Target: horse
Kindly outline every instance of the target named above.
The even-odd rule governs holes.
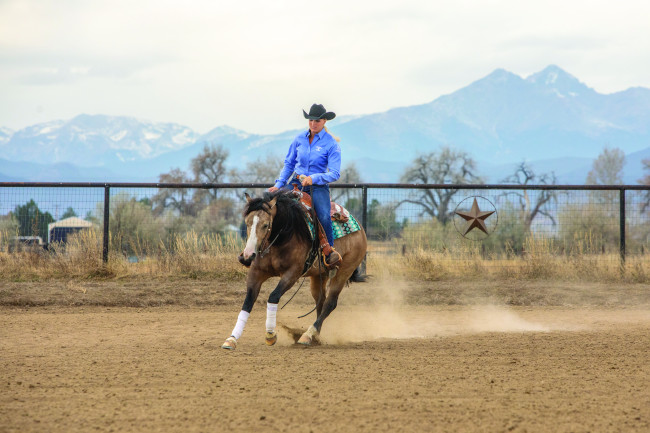
[[[277,307],[281,297],[303,276],[310,277],[311,294],[315,302],[316,319],[302,335],[297,343],[308,346],[318,338],[324,321],[337,306],[338,298],[346,282],[357,276],[356,270],[364,258],[367,250],[367,240],[365,232],[359,224],[360,229],[335,240],[334,247],[341,254],[342,262],[337,270],[327,271],[318,258],[314,258],[314,253],[318,248],[318,235],[312,235],[303,206],[292,192],[281,189],[273,193],[265,193],[263,197],[253,199],[246,195],[247,203],[244,210],[244,215],[248,237],[244,251],[240,256],[240,262],[249,267],[246,282],[247,291],[243,305],[232,333],[221,347],[230,350],[235,349],[260,291],[261,285],[271,277],[280,276],[280,281],[268,297],[265,341],[270,347],[277,342],[276,323]]]

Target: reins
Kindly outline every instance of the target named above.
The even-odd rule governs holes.
[[[319,271],[320,287],[321,289],[319,293],[319,299],[314,308],[307,313],[297,317],[298,318],[302,318],[307,316],[315,311],[322,298],[323,292],[324,292],[323,288],[322,271],[321,254],[319,251],[318,255],[319,261]],[[304,283],[306,276],[301,283],[298,288],[290,298],[281,308],[282,309],[293,299],[300,289]]]
[[[283,227],[282,231],[281,229],[276,236],[269,244],[265,249],[259,252],[259,257],[262,257],[268,253],[270,249],[278,238],[284,229]],[[265,237],[265,242],[268,238],[269,237]],[[270,229],[269,231],[269,236],[270,234]]]
[[[319,275],[320,283],[319,288],[320,286],[319,299],[314,308],[307,313],[300,316],[298,316],[298,318],[302,318],[307,316],[316,310],[316,309],[318,305],[321,301],[325,288],[323,287],[322,272],[322,268],[321,270],[322,265],[321,260],[321,254],[319,251]]]
[[[286,224],[282,229],[278,231],[277,235],[275,237],[269,244],[266,248],[260,251],[259,252],[259,257],[262,257],[267,254],[270,250],[270,249],[277,240],[282,233],[288,228],[288,224]],[[265,237],[262,243],[263,246],[264,242],[268,242],[268,238],[270,235],[272,230],[272,226],[268,229],[268,233]],[[270,212],[265,210],[265,212],[266,212],[270,214]]]

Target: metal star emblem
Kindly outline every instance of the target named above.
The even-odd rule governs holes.
[[[488,217],[494,213],[494,211],[481,212],[478,206],[476,198],[474,199],[470,212],[461,212],[457,211],[454,213],[465,219],[468,223],[463,236],[467,235],[469,232],[475,228],[477,228],[486,234],[488,234],[486,224],[485,226],[485,221]]]

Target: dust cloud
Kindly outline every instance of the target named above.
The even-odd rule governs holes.
[[[466,334],[492,332],[547,332],[560,329],[558,327],[525,319],[521,315],[505,306],[490,305],[421,307],[404,302],[408,285],[386,274],[367,283],[353,285],[343,290],[338,307],[324,323],[320,338],[324,344],[337,344],[394,339],[409,339],[442,337]],[[286,333],[291,337],[284,339],[287,344],[293,343],[300,330],[306,329],[304,319],[294,320],[288,319],[284,325]],[[312,312],[307,323],[311,323],[316,316]]]
[[[517,314],[503,307],[491,306],[483,306],[476,309],[468,319],[467,330],[471,332],[546,332],[552,331],[551,327],[537,323],[531,322],[524,319]]]

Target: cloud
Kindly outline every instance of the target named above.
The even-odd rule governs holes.
[[[2,62],[4,73],[12,76],[15,83],[23,85],[34,85],[38,86],[49,85],[72,84],[88,79],[99,78],[109,78],[121,80],[126,80],[137,76],[145,71],[155,69],[163,65],[180,61],[169,55],[160,53],[150,53],[146,55],[141,55],[137,53],[127,53],[112,56],[92,54],[88,55],[62,51],[45,51],[38,49],[24,51],[19,53],[11,52],[3,56]]]
[[[480,2],[465,0],[451,2],[335,0],[313,6],[297,0],[226,2],[199,0],[183,3],[146,0],[4,0],[0,2],[0,92],[8,108],[0,107],[0,125],[19,127],[33,123],[33,106],[44,105],[49,115],[59,117],[75,112],[109,113],[180,122],[204,131],[224,123],[250,132],[271,133],[301,126],[300,110],[318,101],[342,114],[371,113],[398,106],[425,103],[479,79],[495,69],[504,68],[523,76],[555,63],[598,91],[614,91],[633,86],[650,86],[650,28],[645,21],[650,12],[650,3],[638,1],[620,2],[550,0],[544,3],[499,0]],[[267,106],[271,115],[251,120],[250,107]]]
[[[44,68],[38,68],[37,70],[20,75],[17,80],[20,84],[27,85],[53,85],[72,82],[75,78],[74,74],[70,73],[68,69],[53,67],[48,67]]]
[[[572,34],[564,35],[557,34],[553,35],[541,35],[530,34],[513,37],[512,39],[505,40],[498,44],[498,47],[506,50],[511,49],[527,49],[536,48],[564,51],[588,51],[600,49],[610,44],[607,38],[596,36],[592,36],[576,35]]]

